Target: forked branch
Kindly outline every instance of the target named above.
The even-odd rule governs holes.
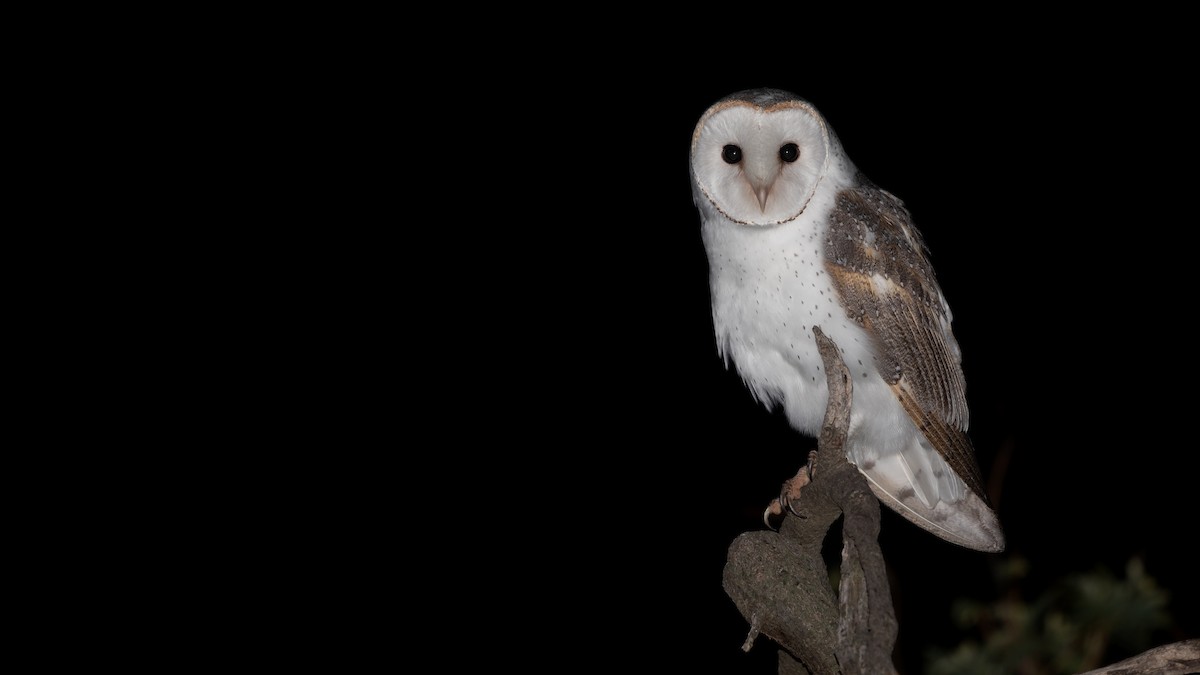
[[[852,402],[852,380],[835,343],[814,326],[814,332],[826,372],[829,396],[811,483],[803,488],[800,499],[790,506],[803,517],[785,514],[779,532],[757,531],[741,534],[730,546],[724,574],[724,588],[751,626],[744,649],[749,649],[757,632],[765,635],[781,645],[779,673],[870,674],[895,672],[891,657],[897,630],[883,558],[877,540],[880,523],[879,504],[859,470],[846,460],[844,450]],[[835,594],[821,553],[827,530],[839,517],[843,518],[843,544],[839,591]]]

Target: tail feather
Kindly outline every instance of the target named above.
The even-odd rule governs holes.
[[[869,468],[859,467],[877,497],[895,511],[920,527],[948,541],[976,550],[991,552],[1001,552],[1005,546],[1005,539],[996,515],[989,506],[951,471],[945,470],[932,489],[927,481],[913,479],[914,473],[910,465],[913,453],[900,453],[877,459]],[[915,473],[918,478],[922,475],[933,476],[923,469]]]

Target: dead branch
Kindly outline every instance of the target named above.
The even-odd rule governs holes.
[[[1112,665],[1088,671],[1079,675],[1185,675],[1200,672],[1200,639],[1191,639],[1154,648],[1135,656]]]
[[[814,332],[826,371],[829,396],[818,448],[813,482],[803,488],[801,499],[793,505],[804,517],[786,515],[778,532],[759,531],[743,533],[731,544],[724,573],[724,588],[752,627],[744,649],[749,649],[757,632],[765,635],[781,645],[779,673],[860,674],[895,673],[891,658],[897,630],[883,558],[877,542],[880,519],[879,505],[861,473],[845,459],[844,444],[849,424],[853,384],[836,345],[815,326]],[[843,516],[843,544],[840,588],[835,597],[821,551],[828,528]]]

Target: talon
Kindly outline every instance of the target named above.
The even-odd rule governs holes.
[[[770,517],[782,515],[787,512],[801,519],[807,519],[806,515],[802,514],[794,504],[799,503],[803,487],[812,482],[815,471],[815,460],[818,452],[814,450],[809,452],[806,464],[794,477],[787,480],[782,483],[779,496],[770,503],[763,515],[764,525],[773,530],[777,529],[771,525]]]
[[[783,513],[780,500],[776,499],[769,504],[763,515],[763,521],[766,526],[773,531],[778,531],[771,523],[769,518],[773,515],[777,516]]]

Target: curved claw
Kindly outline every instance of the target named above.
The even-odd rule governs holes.
[[[801,495],[798,492],[795,501],[789,498],[783,498],[782,502],[790,513],[795,516],[802,519],[807,519],[807,516],[798,511],[793,505],[793,503],[798,503],[799,499]]]
[[[794,504],[799,503],[802,488],[812,482],[814,474],[814,462],[817,452],[814,450],[809,453],[805,468],[793,478],[786,481],[782,484],[778,498],[771,501],[763,515],[763,522],[769,529],[778,530],[770,522],[771,516],[783,515],[786,511],[801,519],[807,519],[807,516],[800,512]],[[796,493],[794,498],[789,496],[792,492]]]
[[[781,497],[770,502],[763,515],[763,521],[766,526],[773,531],[778,531],[778,528],[772,525],[770,518],[773,516],[779,516],[784,514],[783,506],[784,502],[784,497],[781,493]]]
[[[800,483],[801,477],[799,474],[794,478],[785,482],[781,488],[779,502],[793,515],[805,520],[807,516],[799,512],[793,503],[798,503],[802,494],[801,489],[812,482],[814,473],[814,462],[816,455],[816,451],[810,451],[805,468],[805,474],[806,480]],[[795,487],[795,499],[789,498],[789,493],[793,491]]]

